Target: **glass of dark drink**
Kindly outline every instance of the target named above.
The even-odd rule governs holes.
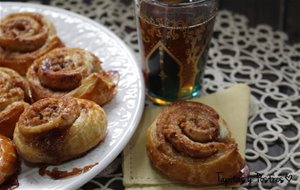
[[[199,95],[202,88],[202,81],[208,53],[209,43],[212,35],[215,18],[217,11],[217,0],[135,0],[138,29],[139,41],[143,64],[143,70],[146,87],[146,92],[149,99],[158,104],[168,104],[179,99],[188,99]]]

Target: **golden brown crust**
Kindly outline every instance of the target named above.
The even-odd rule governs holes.
[[[231,135],[223,119],[211,108],[207,105],[195,102],[177,102],[166,107],[159,115],[156,121],[149,128],[147,134],[147,153],[152,165],[165,175],[172,180],[178,181],[186,184],[200,186],[208,186],[222,184],[218,177],[218,172],[223,177],[229,178],[238,176],[241,170],[246,164],[238,152],[237,145]]]
[[[110,101],[116,92],[116,83],[113,79],[113,75],[101,69],[101,61],[93,54],[85,50],[78,48],[58,48],[38,59],[34,63],[29,69],[27,73],[27,79],[28,79],[33,98],[35,101],[43,98],[52,97],[72,96],[79,98],[88,99],[93,101],[100,105]]]
[[[15,127],[16,122],[18,121],[19,117],[28,105],[24,101],[28,95],[27,92],[28,87],[26,82],[18,73],[11,69],[5,68],[0,67],[0,134],[4,135],[11,138]]]
[[[57,37],[55,28],[53,24],[41,14],[29,12],[25,12],[23,13],[16,13],[10,14],[5,17],[1,20],[0,27],[0,66],[4,67],[8,67],[15,70],[22,75],[25,75],[27,70],[34,60],[45,54],[51,50],[58,47],[63,47],[64,45],[61,40]]]
[[[17,165],[18,159],[17,161],[17,156],[14,145],[13,144],[10,139],[4,136],[0,135],[0,185],[4,182],[17,171]]]
[[[14,133],[14,140],[19,154],[25,159],[30,162],[36,163],[57,164],[78,157],[97,145],[101,141],[105,138],[106,134],[107,121],[103,109],[98,105],[91,101],[69,97],[62,98],[48,98],[40,100],[31,105],[20,117]]]

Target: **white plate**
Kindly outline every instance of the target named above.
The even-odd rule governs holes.
[[[9,13],[29,11],[41,13],[51,20],[56,27],[59,36],[65,43],[69,47],[78,47],[85,48],[96,54],[103,62],[104,69],[117,70],[120,74],[120,80],[118,86],[118,93],[111,102],[104,106],[108,120],[108,133],[105,141],[83,157],[58,166],[62,170],[70,170],[75,167],[81,168],[85,166],[97,163],[91,170],[83,174],[70,178],[58,180],[53,180],[46,176],[41,177],[38,173],[38,167],[29,167],[22,163],[22,169],[21,173],[18,177],[19,184],[19,189],[33,190],[52,189],[74,189],[83,185],[94,177],[113,161],[123,149],[133,134],[137,126],[142,114],[144,105],[144,85],[141,72],[133,53],[116,35],[103,26],[89,19],[74,13],[51,7],[25,3],[0,3],[0,17],[2,18]]]

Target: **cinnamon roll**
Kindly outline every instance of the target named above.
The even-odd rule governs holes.
[[[32,66],[29,69],[27,73],[27,77],[32,94],[33,99],[36,100],[49,97],[56,97],[69,96],[91,100],[101,105],[111,100],[116,91],[116,76],[112,73],[104,71],[101,67],[101,61],[93,54],[83,49],[77,48],[58,48],[36,60]]]
[[[0,185],[2,184],[17,171],[18,165],[18,161],[16,151],[14,146],[11,140],[8,138],[4,136],[0,135]]]
[[[225,121],[221,118],[215,110],[204,104],[196,102],[177,102],[165,108],[148,130],[147,135],[147,154],[153,166],[170,179],[190,185],[203,186],[208,186],[221,184],[220,178],[229,178],[241,176],[241,172],[245,166],[245,162],[239,154],[235,141],[231,136],[230,132],[226,125]]]
[[[18,73],[11,69],[5,68],[0,67],[0,134],[4,135],[11,138],[15,127],[16,122],[18,121],[19,117],[26,107],[28,107],[28,104],[24,102],[25,99],[28,95],[28,89],[27,85],[25,81]]]
[[[33,62],[34,60],[50,51],[55,48],[64,46],[60,39],[57,37],[55,27],[47,18],[40,14],[31,12],[24,12],[22,13],[16,13],[10,14],[3,18],[0,23],[0,66],[4,67],[8,67],[15,70],[22,75],[25,75],[28,68]]]
[[[105,112],[100,106],[93,102],[88,100],[80,99],[69,97],[62,98],[48,98],[40,100],[31,105],[20,117],[15,130],[13,139],[15,143],[17,150],[21,157],[30,162],[34,163],[57,164],[77,157],[82,155],[95,146],[101,141],[103,141],[106,135],[107,123]]]

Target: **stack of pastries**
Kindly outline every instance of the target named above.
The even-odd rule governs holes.
[[[57,35],[54,24],[44,16],[38,13],[28,12],[10,14],[1,19],[0,24],[0,148],[0,185],[6,181],[17,169],[17,155],[31,163],[58,164],[82,155],[104,140],[107,132],[107,121],[105,113],[101,106],[111,100],[116,93],[118,77],[117,72],[104,71],[101,66],[101,61],[92,53],[83,49],[66,47]]]
[[[11,14],[3,18],[0,23],[0,185],[17,171],[18,155],[30,163],[59,164],[82,155],[104,140],[107,132],[107,120],[104,110],[100,107],[111,100],[117,91],[118,73],[105,71],[101,66],[101,61],[93,54],[83,49],[65,47],[57,35],[53,24],[41,14],[28,12]],[[215,110],[204,104],[193,102],[177,102],[165,108],[148,130],[147,137],[147,150],[148,156],[153,166],[170,179],[191,185],[202,186],[208,186],[220,184],[216,171],[220,172],[223,178],[239,177],[246,166],[245,162],[238,152],[237,145],[224,121]]]

